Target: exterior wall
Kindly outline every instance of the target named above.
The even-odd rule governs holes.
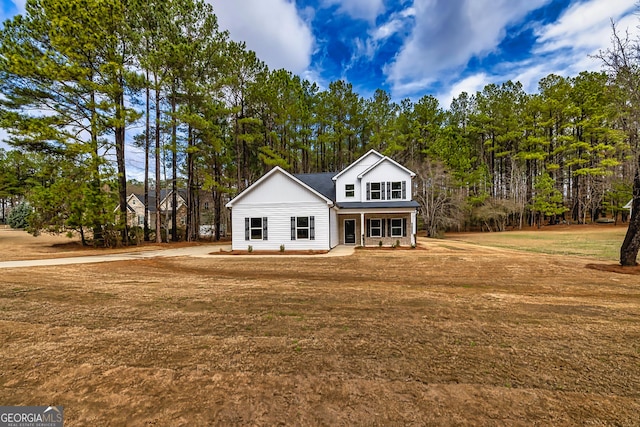
[[[361,178],[359,191],[362,196],[362,202],[369,202],[366,198],[366,184],[372,182],[391,182],[406,181],[406,186],[405,197],[400,199],[392,199],[395,201],[408,201],[412,200],[411,187],[412,189],[412,179],[410,174],[395,165],[389,161],[382,163]],[[369,200],[373,202],[379,202],[382,200]]]
[[[344,202],[360,202],[364,197],[357,176],[375,164],[381,159],[380,155],[372,152],[357,160],[357,164],[355,164],[340,175],[336,181],[336,199],[337,203]],[[345,184],[354,184],[355,193],[353,198],[345,198]]]
[[[168,192],[167,196],[161,201],[160,206],[161,211],[171,211],[172,209],[172,192]],[[186,202],[183,197],[179,194],[177,196],[177,207],[179,210],[181,206],[186,206]]]
[[[259,183],[233,205],[234,211],[238,205],[266,205],[278,203],[303,203],[305,202],[318,203],[321,199],[304,187],[282,173],[274,173],[265,180]],[[325,207],[328,206],[326,201],[322,201]]]
[[[136,195],[132,194],[128,196],[127,201],[128,206],[134,210],[133,212],[129,211],[127,214],[127,225],[130,227],[144,227],[144,222],[140,223],[140,219],[144,220],[145,209],[143,201],[139,200]]]
[[[330,247],[332,248],[336,246],[341,243],[339,232],[340,228],[339,219],[336,209],[331,208],[329,213],[330,219]]]
[[[330,242],[329,223],[330,210],[325,201],[318,199],[314,202],[289,203],[249,204],[239,203],[232,208],[232,250],[247,250],[250,245],[254,250],[268,250],[279,251],[281,245],[285,245],[285,250],[331,250]],[[315,240],[303,239],[291,240],[291,216],[299,217],[304,216],[314,216]],[[245,240],[245,221],[246,217],[267,217],[267,240]]]
[[[365,246],[379,246],[381,241],[383,246],[390,246],[399,242],[401,246],[410,246],[413,244],[412,233],[414,226],[411,221],[412,219],[412,214],[381,214],[376,213],[372,214],[366,214],[364,228],[365,226]],[[366,237],[366,219],[381,219],[385,221],[391,218],[395,219],[400,218],[406,219],[407,223],[406,230],[406,236],[402,237],[396,237],[386,236],[390,234],[389,230],[385,230],[385,237]]]

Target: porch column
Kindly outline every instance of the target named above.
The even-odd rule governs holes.
[[[361,233],[361,246],[365,247],[365,215],[363,211],[361,214],[361,225],[360,229]]]
[[[417,242],[416,236],[417,234],[417,214],[414,210],[411,214],[411,222],[412,226],[411,227],[412,231],[411,236],[411,244],[416,246]]]

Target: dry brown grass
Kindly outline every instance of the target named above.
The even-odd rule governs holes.
[[[427,241],[422,251],[360,251],[346,258],[266,258],[156,259],[73,266],[4,270],[0,271],[0,402],[7,405],[64,405],[67,426],[94,425],[545,425],[640,425],[640,277],[585,269],[594,259],[541,255],[446,241]]]

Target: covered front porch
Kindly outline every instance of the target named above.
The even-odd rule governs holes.
[[[359,246],[390,246],[394,245],[407,246],[416,245],[417,221],[416,209],[391,209],[383,208],[376,209],[357,210],[353,209],[340,209],[338,213],[339,237],[339,244]]]

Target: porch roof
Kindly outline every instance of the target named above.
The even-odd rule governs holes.
[[[391,201],[369,202],[343,202],[338,204],[338,207],[342,209],[363,209],[400,208],[417,208],[420,206],[418,202],[413,200],[409,201]]]

